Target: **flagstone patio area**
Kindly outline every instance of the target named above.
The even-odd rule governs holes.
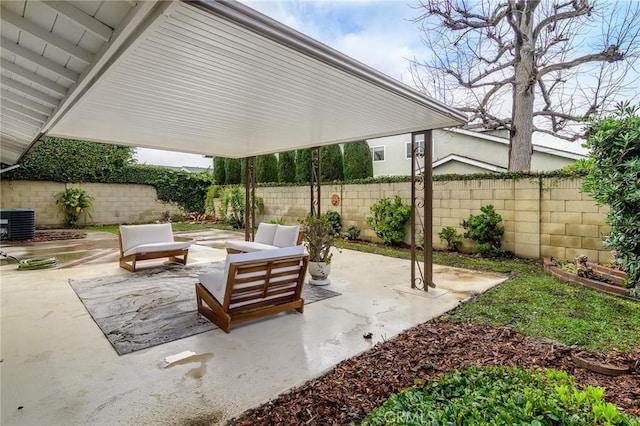
[[[67,280],[130,273],[118,267],[117,239],[111,234],[91,233],[87,239],[36,244],[31,246],[3,246],[2,250],[18,258],[39,257],[43,254],[60,256],[62,266],[55,270],[18,271],[15,263],[3,261],[1,268],[1,368],[1,425],[28,425],[39,424],[62,425],[81,424],[104,425],[190,424],[196,419],[222,425],[229,419],[327,371],[339,362],[362,352],[379,342],[393,337],[402,331],[453,309],[462,301],[503,281],[503,276],[434,265],[434,278],[437,288],[424,292],[410,289],[410,261],[345,250],[333,257],[330,289],[338,291],[341,295],[305,306],[304,314],[287,313],[236,326],[228,335],[218,329],[121,356],[116,353],[74,292]],[[189,253],[189,264],[213,262],[225,258],[222,240],[243,238],[241,233],[210,231],[182,235],[196,241]],[[191,357],[167,365],[166,358],[187,351],[195,352]],[[158,266],[163,261],[150,261],[139,264],[142,268]],[[363,338],[371,332],[372,339]]]

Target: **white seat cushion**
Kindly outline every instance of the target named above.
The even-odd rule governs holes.
[[[221,271],[217,270],[199,275],[199,281],[220,304],[224,304],[224,299],[226,283],[226,279],[224,279],[225,271]]]
[[[225,241],[225,248],[228,248],[243,252],[253,252],[266,250],[270,250],[278,248],[278,247],[272,245],[264,244],[258,242],[244,241],[233,241]]]
[[[135,247],[155,243],[173,243],[174,241],[171,223],[164,223],[162,224],[126,225],[121,225],[119,228],[124,253]]]
[[[299,232],[299,227],[294,225],[290,226],[278,225],[273,241],[272,245],[279,247],[287,247],[296,246]]]
[[[278,228],[277,224],[262,223],[262,221],[258,226],[253,242],[270,245],[274,245],[273,244],[274,237]]]
[[[152,243],[135,246],[123,252],[123,256],[127,256],[135,254],[150,253],[154,252],[169,251],[187,249],[191,246],[189,242],[164,242],[162,243]]]

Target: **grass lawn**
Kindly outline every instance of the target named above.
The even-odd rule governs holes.
[[[172,230],[177,232],[182,231],[194,231],[210,229],[221,229],[225,230],[229,229],[229,225],[219,224],[212,224],[190,223],[172,223]],[[109,232],[117,235],[118,233],[119,225],[107,225],[103,226],[91,226],[83,227],[83,229],[87,231],[102,232]]]

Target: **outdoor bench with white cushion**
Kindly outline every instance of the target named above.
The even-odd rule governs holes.
[[[136,262],[142,260],[155,259],[168,257],[171,262],[175,263],[186,264],[187,260],[188,250],[190,246],[190,242],[174,242],[172,227],[170,223],[163,223],[161,224],[123,225],[119,226],[120,266],[121,267],[135,273],[136,267]]]
[[[289,226],[285,225],[265,223],[263,222],[259,224],[253,241],[243,241],[233,240],[225,242],[225,248],[229,254],[251,252],[302,245],[302,239],[303,235],[298,226],[293,225]]]
[[[302,245],[279,248],[248,253],[228,254],[225,261],[224,271],[215,271],[199,275],[199,282],[195,284],[197,307],[199,312],[228,334],[233,324],[291,310],[303,313],[304,300],[301,295],[308,264],[308,257]]]

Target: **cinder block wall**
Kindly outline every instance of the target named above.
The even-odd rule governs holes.
[[[591,260],[602,263],[610,262],[612,258],[610,251],[605,249],[603,245],[603,236],[609,232],[610,228],[605,222],[606,215],[609,211],[609,206],[599,206],[590,195],[581,192],[582,179],[564,179],[546,178],[541,180],[541,210],[540,235],[541,255],[562,259],[571,259],[580,254],[586,254]]]
[[[533,178],[517,179],[454,181],[435,181],[433,187],[433,247],[446,248],[437,235],[444,226],[451,226],[464,233],[460,223],[471,214],[479,214],[481,205],[492,204],[502,217],[505,229],[503,248],[521,257],[536,258],[550,256],[565,260],[572,259],[579,254],[587,254],[590,259],[603,263],[611,261],[610,251],[603,248],[602,237],[610,230],[604,221],[609,207],[598,206],[590,196],[581,192],[582,179]],[[53,194],[69,187],[80,187],[96,198],[87,224],[143,223],[160,219],[163,212],[180,213],[180,209],[176,206],[158,201],[155,188],[148,185],[118,184],[69,184],[35,181],[1,181],[0,207],[4,209],[15,208],[35,208],[37,226],[60,226],[63,222],[63,217],[56,207]],[[361,229],[361,239],[368,241],[379,241],[367,224],[365,219],[371,214],[370,207],[384,197],[393,199],[397,193],[405,204],[411,203],[411,184],[407,182],[390,183],[322,185],[320,212],[332,210],[340,213],[344,229],[354,224]],[[303,219],[310,210],[311,193],[308,186],[258,187],[255,192],[264,199],[265,213],[257,219],[264,221],[284,219],[285,223],[294,224]],[[474,250],[473,242],[464,239],[463,250]]]
[[[435,181],[433,187],[433,247],[441,249],[446,247],[437,235],[443,227],[450,226],[463,233],[460,223],[472,214],[480,214],[480,206],[491,204],[502,217],[505,230],[502,247],[520,257],[535,258],[550,256],[560,259],[572,259],[579,254],[587,254],[590,259],[603,263],[611,261],[610,252],[603,247],[602,238],[609,230],[604,220],[609,207],[599,205],[587,194],[581,192],[582,179],[533,178],[521,179],[454,181]],[[326,185],[322,187],[321,212],[332,210],[340,213],[344,229],[353,224],[361,228],[361,239],[369,241],[378,241],[377,237],[365,222],[370,213],[370,207],[383,197],[392,198],[398,193],[406,205],[410,203],[411,191],[410,182],[397,183],[381,183],[362,185]],[[255,191],[265,201],[265,214],[258,219],[265,221],[282,219],[291,224],[303,219],[310,210],[310,189],[306,187],[285,187],[259,188]],[[474,251],[473,241],[464,239],[462,250]],[[332,206],[331,199],[334,194],[339,196],[339,204]]]
[[[127,184],[77,183],[64,183],[41,181],[8,181],[2,180],[0,184],[0,205],[1,209],[24,208],[34,209],[36,227],[55,227],[63,224],[64,216],[55,203],[54,194],[69,188],[81,188],[95,198],[93,205],[89,212],[91,216],[86,218],[86,224],[113,224],[140,223],[158,220],[162,217],[163,212],[169,212],[169,214],[180,213],[181,209],[174,205],[157,200],[157,193],[155,188],[149,185]]]

